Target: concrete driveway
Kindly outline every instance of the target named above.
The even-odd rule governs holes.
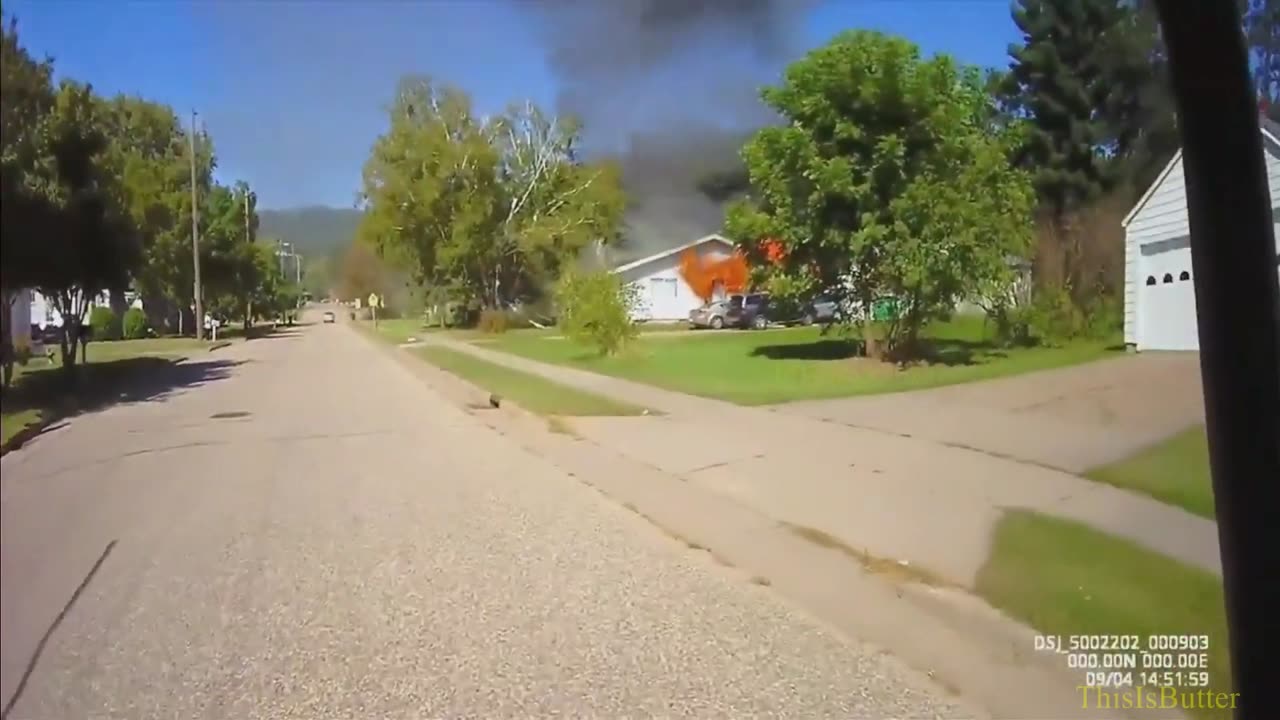
[[[1128,456],[1204,420],[1197,353],[1142,353],[1076,366],[999,379],[896,394],[841,399],[797,402],[774,406],[776,412],[801,415],[865,429],[918,438],[1078,473]]]
[[[7,718],[318,718],[620,716],[938,717],[960,713],[939,689],[892,658],[851,643],[757,587],[731,579],[681,553],[654,528],[442,400],[401,365],[341,324],[304,326],[240,344],[182,364],[142,401],[82,416],[0,460],[0,685]]]

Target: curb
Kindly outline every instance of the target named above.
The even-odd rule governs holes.
[[[445,370],[421,358],[415,357],[409,351],[419,347],[431,346],[430,341],[407,346],[388,343],[358,329],[353,328],[356,334],[379,350],[386,353],[438,393],[447,401],[468,413],[483,418],[484,413],[496,413],[523,420],[546,420],[542,416],[527,410],[508,398],[500,397],[499,407],[491,407],[492,393],[459,376]]]

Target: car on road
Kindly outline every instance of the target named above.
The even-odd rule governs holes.
[[[326,311],[323,315],[323,323],[335,323],[336,319],[335,313],[331,311]]]
[[[710,302],[690,312],[689,321],[694,328],[703,328],[720,329],[724,327],[726,314],[729,308],[729,303],[725,300],[719,300]]]

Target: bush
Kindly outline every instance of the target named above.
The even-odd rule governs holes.
[[[575,342],[592,346],[602,355],[613,355],[638,335],[638,329],[631,320],[630,309],[635,301],[635,287],[624,283],[616,274],[605,271],[584,272],[569,272],[563,276],[557,288],[556,299],[559,310],[559,323],[566,337]]]
[[[89,324],[92,330],[91,339],[96,340],[114,340],[118,339],[117,315],[107,306],[94,306],[90,312]]]
[[[1059,287],[1041,289],[1034,297],[1031,305],[1027,310],[1026,322],[1031,335],[1041,343],[1049,345],[1058,344],[1081,336],[1087,327],[1084,315],[1072,300],[1068,289]]]
[[[148,329],[148,322],[145,312],[139,308],[131,308],[125,312],[122,322],[122,334],[125,339],[140,339],[146,337]]]
[[[481,311],[477,327],[481,331],[487,333],[499,334],[505,332],[508,328],[508,313],[504,310],[491,308],[487,308]]]
[[[1099,295],[1092,300],[1086,311],[1086,332],[1090,338],[1104,340],[1119,336],[1123,331],[1123,303],[1119,298],[1113,295]]]

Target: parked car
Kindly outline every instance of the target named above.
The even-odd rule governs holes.
[[[725,325],[725,317],[729,307],[728,300],[719,300],[708,303],[690,312],[689,319],[690,324],[696,328],[722,329]]]
[[[811,325],[816,322],[829,323],[839,321],[841,314],[838,300],[825,296],[818,296],[805,305],[800,321],[804,325]]]
[[[334,312],[330,311],[326,311],[323,315],[323,323],[334,323],[336,319]]]
[[[743,295],[732,295],[728,300],[728,309],[725,315],[724,325],[728,327],[759,329],[767,328],[770,322],[769,313],[769,296],[764,293],[750,293]]]

